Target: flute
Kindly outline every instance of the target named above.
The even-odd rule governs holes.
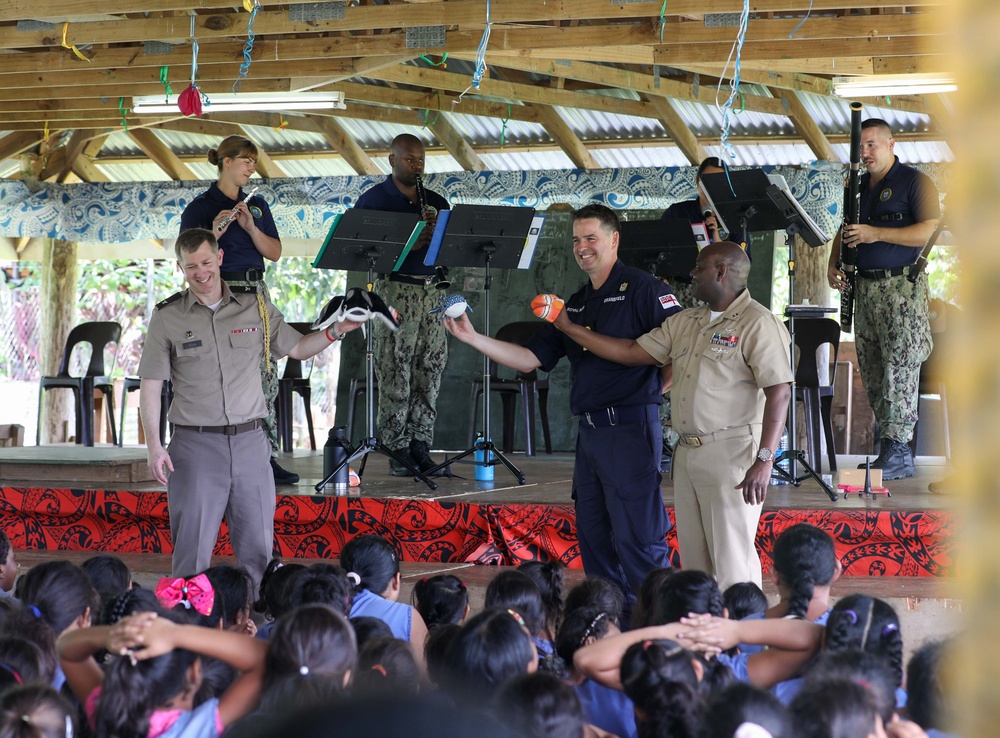
[[[217,230],[220,234],[232,221],[236,219],[236,208],[232,212],[221,221],[217,227]],[[246,205],[250,199],[258,190],[260,186],[254,186],[242,201]]]

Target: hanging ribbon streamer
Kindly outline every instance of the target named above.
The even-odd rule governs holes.
[[[436,124],[441,114],[441,100],[440,91],[435,91],[437,98],[437,107],[436,114],[433,121],[429,121],[430,115],[430,109],[424,108],[424,122],[422,127],[426,128],[427,127]]]
[[[259,0],[244,0],[243,5],[250,13],[247,29],[247,40],[245,43],[243,51],[243,58],[237,78],[234,83],[232,88],[234,93],[238,93],[240,89],[242,81],[247,77],[252,61],[252,52],[255,39],[255,34],[253,28],[254,21],[260,8]]]
[[[491,34],[492,22],[490,18],[491,4],[491,0],[487,0],[486,5],[486,26],[479,45],[477,49],[475,67],[470,86],[465,89],[452,104],[456,105],[461,102],[464,95],[471,89],[479,89],[481,81],[487,70],[485,59],[486,52]]]
[[[810,4],[807,13],[800,23],[789,33],[789,39],[792,39],[797,31],[801,28],[810,17],[813,6],[813,0],[810,0]]]
[[[164,87],[165,98],[169,98],[173,94],[171,86],[168,79],[169,67],[165,65],[160,68],[160,80]]]
[[[121,116],[121,122],[123,126],[126,133],[128,133],[127,115],[129,111],[125,106],[124,102],[125,98],[120,96],[118,105]]]
[[[421,59],[435,67],[439,66],[443,69],[447,68],[446,62],[448,57],[448,52],[445,52],[439,62],[434,61],[426,55],[422,54],[420,56]]]
[[[507,123],[509,122],[511,111],[511,106],[512,105],[508,104],[507,109],[507,116],[501,120],[502,126],[501,130],[500,143],[500,147],[501,151],[505,148],[505,139],[507,127]]]
[[[659,20],[660,28],[659,37],[659,41],[661,45],[664,43],[664,34],[666,22],[665,16],[666,14],[667,0],[663,0],[663,3],[661,8]]]
[[[82,60],[92,63],[92,60],[86,56],[74,45],[67,43],[67,35],[69,23],[65,21],[62,31],[62,47],[71,50],[76,56]]]
[[[279,126],[273,129],[277,132],[286,130],[288,126],[288,121],[282,118],[280,122]]]
[[[720,106],[718,98],[720,93],[716,92],[716,104],[721,110],[723,114],[723,128],[720,142],[730,159],[735,160],[735,149],[729,140],[731,128],[731,112],[737,97],[741,95],[739,88],[741,67],[741,52],[746,37],[749,19],[749,0],[744,0],[737,36],[723,70],[721,77],[724,78],[732,60],[734,69],[730,84],[730,93],[725,103]]]

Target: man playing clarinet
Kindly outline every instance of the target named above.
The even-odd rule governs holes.
[[[383,183],[373,186],[360,196],[355,207],[361,209],[421,214],[427,225],[399,270],[379,277],[374,286],[375,292],[399,311],[402,323],[396,332],[378,325],[374,337],[375,368],[379,394],[377,425],[382,444],[424,473],[436,466],[429,453],[436,416],[436,402],[447,359],[447,337],[437,324],[437,317],[427,313],[438,306],[440,294],[435,288],[434,268],[423,264],[439,210],[451,207],[444,197],[424,187],[422,181],[425,159],[424,146],[420,139],[410,134],[400,134],[392,140],[389,159],[391,174]],[[390,456],[390,472],[397,477],[412,473]]]

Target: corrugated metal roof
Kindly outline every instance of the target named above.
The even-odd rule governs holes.
[[[745,111],[731,114],[734,165],[803,165],[815,162],[815,155],[806,144],[791,144],[777,136],[798,136],[789,117]],[[666,138],[668,134],[658,120],[591,110],[558,107],[559,114],[582,141],[632,141],[645,138]],[[540,124],[510,120],[463,114],[460,106],[446,113],[455,131],[473,146],[500,146],[502,132],[504,143],[513,146],[528,144],[554,145],[552,138]],[[906,141],[906,134],[930,130],[930,116],[871,105],[865,107],[865,117],[883,117],[897,134],[896,153],[906,163],[930,163],[954,160],[950,146],[942,140]],[[169,177],[157,166],[142,159],[142,151],[122,129],[108,135],[101,156],[137,158],[133,163],[97,164],[111,181],[166,181]],[[666,145],[624,146],[590,149],[596,161],[605,168],[683,166],[690,164],[678,148]],[[338,121],[363,149],[385,150],[398,133],[412,133],[429,145],[440,146],[429,128],[416,125],[409,126],[340,117]],[[246,126],[247,135],[266,151],[277,153],[332,151],[332,147],[321,134],[299,130]],[[571,160],[562,150],[529,151],[513,149],[479,154],[489,168],[497,171],[559,169],[573,168]],[[153,129],[157,136],[181,157],[197,159],[186,164],[198,178],[215,179],[217,171],[203,156],[220,141],[217,136]],[[704,146],[711,155],[728,156],[717,142],[723,127],[723,113],[713,105],[674,100],[675,108],[695,135],[713,142]],[[807,93],[801,96],[807,111],[825,134],[844,134],[850,126],[849,101]],[[348,176],[356,173],[340,156],[290,158],[278,157],[279,165],[291,177]],[[434,174],[462,169],[451,154],[438,150],[428,154],[426,169]],[[18,157],[0,161],[0,177],[12,177],[21,170]],[[842,162],[849,160],[847,143],[834,143],[833,147]],[[384,174],[390,169],[385,156],[374,156],[375,163]],[[739,136],[753,136],[754,144],[738,144]],[[763,88],[752,87],[753,93],[764,94]],[[377,80],[363,80],[369,84],[385,85]],[[774,144],[766,142],[769,136],[776,136]],[[617,91],[627,98],[631,91]]]

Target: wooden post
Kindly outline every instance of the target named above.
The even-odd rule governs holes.
[[[42,278],[41,300],[42,304],[41,349],[41,375],[53,375],[57,373],[68,334],[77,322],[77,294],[78,272],[77,243],[51,239],[45,239],[43,243]],[[71,393],[65,390],[45,392],[41,426],[42,443],[62,442],[69,439],[63,430],[65,423],[72,420],[74,412]]]

